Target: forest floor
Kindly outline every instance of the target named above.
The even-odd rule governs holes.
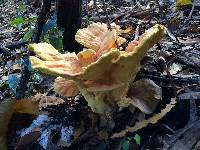
[[[140,35],[147,29],[158,23],[164,25],[168,28],[166,36],[160,42],[150,49],[148,53],[141,62],[142,66],[136,77],[135,81],[142,79],[149,79],[153,81],[162,88],[162,99],[152,114],[146,115],[139,110],[133,112],[126,108],[116,114],[113,119],[116,126],[111,133],[107,133],[97,125],[99,130],[93,131],[89,125],[93,125],[93,120],[97,116],[92,116],[84,97],[80,94],[74,97],[66,98],[55,93],[52,87],[55,77],[44,75],[37,71],[33,71],[27,58],[30,54],[27,49],[28,43],[18,41],[30,41],[37,22],[37,17],[40,12],[40,4],[36,4],[29,0],[8,0],[0,3],[0,102],[0,128],[8,132],[0,132],[0,140],[7,140],[6,145],[9,150],[34,149],[40,150],[47,149],[90,149],[94,150],[115,149],[120,149],[124,150],[133,149],[148,149],[152,150],[159,149],[178,149],[185,150],[200,149],[200,135],[199,131],[200,125],[200,40],[200,6],[195,7],[194,11],[189,18],[191,7],[184,7],[176,10],[175,4],[168,2],[158,6],[151,2],[132,3],[128,1],[120,0],[106,2],[107,8],[108,18],[100,1],[95,5],[93,1],[87,2],[83,0],[83,21],[82,26],[85,27],[93,22],[101,22],[108,23],[108,19],[111,23],[115,23],[127,32],[123,36],[130,42]],[[176,103],[173,108],[168,109],[169,112],[161,119],[154,118],[155,124],[151,123],[143,128],[131,133],[126,134],[120,138],[111,138],[111,135],[124,129],[128,126],[133,126],[139,120],[147,120],[156,114],[159,114],[171,101],[174,96],[176,97]],[[35,106],[34,103],[39,101],[39,115],[31,115],[15,113],[9,114],[15,111],[14,107],[10,105],[4,105],[4,101],[17,101],[20,99],[31,99],[34,102],[30,109]],[[54,40],[60,41],[60,32],[56,29],[56,25],[51,26],[49,25],[56,20],[50,16],[45,30],[48,30],[41,40],[51,42],[51,36],[55,36]],[[54,14],[55,5],[52,3],[51,16]],[[23,71],[28,69],[30,71],[29,78]],[[59,36],[52,34],[55,31]],[[98,124],[98,120],[94,123]]]

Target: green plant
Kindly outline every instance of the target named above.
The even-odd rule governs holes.
[[[47,22],[44,26],[43,29],[43,34],[40,41],[45,42],[52,44],[55,48],[59,50],[59,52],[63,52],[62,35],[62,30],[59,30],[56,26],[56,22],[57,16],[55,13]],[[37,20],[38,17],[34,15],[31,16],[27,18],[24,17],[23,14],[26,10],[26,5],[22,4],[20,4],[18,10],[17,9],[18,15],[18,16],[12,20],[10,21],[10,25],[11,25],[19,29],[20,29],[25,26],[29,26],[28,27],[23,37],[22,36],[22,40],[26,41],[30,41],[34,33],[35,27]]]
[[[122,150],[130,150],[131,141],[136,141],[134,142],[138,145],[140,145],[141,139],[141,137],[137,134],[133,137],[126,137],[123,142],[122,144],[122,148],[121,146]]]

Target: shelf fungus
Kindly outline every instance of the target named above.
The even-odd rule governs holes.
[[[93,23],[86,28],[80,29],[75,36],[75,40],[87,48],[77,54],[71,53],[61,54],[49,44],[45,43],[33,44],[29,44],[29,50],[35,52],[39,58],[30,55],[30,60],[34,69],[37,69],[44,73],[58,76],[54,84],[54,88],[56,92],[64,96],[73,96],[80,92],[85,98],[93,111],[99,114],[104,114],[112,112],[115,106],[122,107],[134,106],[139,108],[142,111],[146,113],[151,113],[156,104],[161,98],[161,89],[153,81],[147,80],[138,81],[134,83],[133,82],[137,73],[140,68],[140,62],[143,58],[149,49],[163,37],[165,33],[165,27],[157,24],[148,30],[140,37],[138,41],[131,41],[125,50],[119,49],[120,45],[127,40],[121,37],[120,36],[121,29],[116,25],[112,26],[112,31],[108,30],[107,25],[102,23]]]

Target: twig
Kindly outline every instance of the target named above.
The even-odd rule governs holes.
[[[189,18],[191,18],[192,14],[193,13],[196,2],[196,0],[193,0],[192,7],[192,8],[188,17]]]
[[[140,12],[136,11],[132,11],[120,12],[116,14],[108,15],[109,20],[110,19],[112,20],[109,22],[115,22],[116,20],[125,19],[131,16],[131,17],[135,18],[139,18],[139,17],[143,18],[140,16],[147,16],[145,15],[150,14],[156,9],[155,8],[146,10],[142,11],[138,11]],[[91,20],[95,21],[99,21],[99,17],[95,17],[91,17]],[[107,17],[105,16],[101,16],[101,18],[100,16],[101,20],[106,21],[107,19]]]
[[[147,15],[152,13],[155,9],[154,7],[153,9],[149,9],[142,11],[137,12],[139,11],[132,11],[132,10],[121,14],[114,18],[111,22],[114,22],[116,20],[123,19],[121,18],[125,19],[131,16],[131,17],[136,18],[143,16],[147,16]],[[109,16],[110,18],[112,17],[110,16]]]
[[[6,56],[8,56],[12,55],[10,51],[8,50],[12,50],[18,48],[19,48],[27,44],[29,42],[25,41],[17,41],[19,42],[15,42],[13,43],[7,44],[4,46],[5,45],[1,46],[0,47],[0,54],[2,54]]]
[[[181,56],[181,54],[177,55],[176,60],[181,63],[189,67],[190,68],[197,70],[195,71],[200,71],[200,67],[197,65],[199,64],[197,64],[192,60],[188,58],[182,56],[183,54],[183,52]]]
[[[175,36],[174,35],[172,32],[172,31],[169,30],[169,28],[167,28],[166,32],[172,40],[177,41],[179,43],[180,43],[179,39]]]
[[[72,52],[76,51],[77,52],[81,50],[82,48],[82,47],[74,38],[76,33],[81,26],[82,18],[81,16],[82,12],[82,0],[58,0],[57,20],[57,26],[64,29],[63,36],[63,50],[65,51]]]
[[[19,42],[9,43],[11,44],[6,44],[5,47],[12,50],[13,49],[19,48],[26,45],[27,43],[28,45],[28,41],[17,41]]]
[[[161,13],[164,18],[167,24],[168,28],[167,27],[167,32],[170,37],[174,40],[175,37],[176,41],[178,41],[179,44],[179,42],[178,38],[174,36],[173,32],[169,29],[170,25],[170,23],[168,19],[167,20],[167,15],[166,14],[161,7],[158,0],[155,0],[155,2],[159,9],[160,15]],[[172,37],[173,37],[174,38],[172,38]]]
[[[162,126],[167,129],[172,133],[173,133],[173,134],[177,132],[175,131],[167,125],[165,124],[158,124],[159,127],[159,125]]]
[[[138,40],[139,39],[140,29],[141,22],[139,20],[139,22],[136,28],[135,32],[135,36],[134,40]]]
[[[176,49],[175,53],[177,54],[173,56],[167,63],[167,65],[173,61],[177,60],[176,61],[183,64],[187,66],[191,69],[191,68],[197,70],[195,71],[200,71],[200,68],[197,63],[196,63],[192,60],[189,58],[188,57],[188,56],[183,57],[187,51],[185,51],[181,50],[183,51]],[[182,44],[180,43],[178,44],[179,48],[181,48]]]
[[[139,73],[137,76],[137,79],[145,78],[153,80],[159,82],[169,83],[170,81],[169,77],[164,75],[165,76],[151,75]],[[176,77],[172,76],[173,80],[175,84],[191,84],[189,85],[194,84],[199,84],[199,80],[198,77],[193,78],[189,78],[188,76],[188,78]]]

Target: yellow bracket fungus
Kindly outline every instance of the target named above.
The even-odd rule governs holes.
[[[134,95],[129,94],[133,92],[128,92],[131,85],[140,67],[140,62],[143,58],[149,49],[163,37],[165,33],[165,27],[157,24],[148,30],[140,37],[138,41],[132,41],[125,50],[119,50],[118,47],[127,40],[119,36],[120,29],[117,25],[113,27],[112,31],[108,30],[107,25],[102,23],[93,23],[87,27],[78,31],[75,37],[76,41],[82,44],[87,48],[77,54],[71,53],[61,54],[49,44],[45,43],[33,44],[29,44],[29,49],[36,53],[40,58],[34,56],[30,56],[30,60],[34,69],[38,69],[44,73],[60,76],[55,80],[54,87],[55,91],[64,96],[73,96],[80,92],[84,97],[93,111],[99,114],[105,114],[113,111],[114,106],[123,107],[128,107],[129,105],[133,105],[137,107],[142,111],[146,113],[151,113],[152,111],[148,101],[148,106],[144,101],[140,105],[138,98],[134,98]],[[155,91],[147,99],[155,99],[155,95],[162,94],[159,87],[148,81],[146,87],[143,83],[143,89],[150,85],[154,87],[151,91]],[[144,103],[145,107],[142,106]]]

